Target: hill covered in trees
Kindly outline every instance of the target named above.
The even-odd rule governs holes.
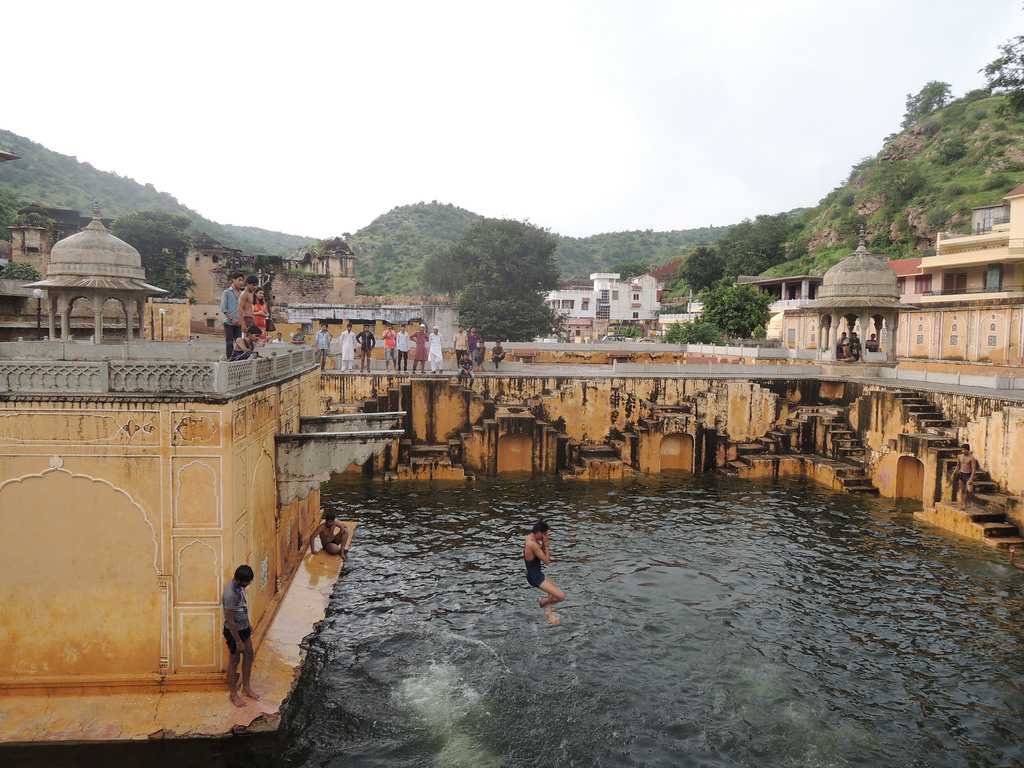
[[[480,215],[454,205],[431,201],[396,207],[346,238],[357,254],[360,292],[369,294],[402,293],[422,289],[429,281],[423,271],[432,258],[440,257],[457,243],[470,226],[482,219]],[[643,265],[654,266],[669,261],[694,244],[714,242],[728,231],[728,226],[659,232],[651,230],[604,233],[582,238],[575,238],[556,235],[555,262],[563,278],[585,276],[591,272]]]
[[[141,184],[132,179],[98,169],[73,157],[54,152],[35,142],[5,130],[0,130],[0,148],[19,156],[18,160],[0,164],[0,236],[6,237],[6,227],[13,222],[13,213],[19,205],[35,203],[50,207],[73,209],[84,213],[90,211],[94,203],[98,203],[106,216],[114,218],[131,212],[152,211],[185,215],[193,222],[192,229],[206,233],[225,244],[255,254],[281,255],[313,241],[313,239],[254,227],[222,224],[207,219],[188,208],[171,195],[157,190],[150,184]]]

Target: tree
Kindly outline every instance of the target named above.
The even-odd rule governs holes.
[[[726,285],[720,284],[701,293],[701,299],[704,303],[703,319],[705,323],[711,323],[728,335],[741,338],[749,338],[756,327],[766,326],[770,315],[768,308],[773,299],[767,294],[751,284],[740,284]]]
[[[790,237],[799,231],[801,225],[798,219],[785,213],[773,215],[759,215],[753,221],[747,220],[735,225],[716,245],[724,264],[724,275],[733,278],[740,275],[757,275],[769,268],[786,260],[788,256],[786,244]]]
[[[718,327],[710,323],[703,322],[674,323],[666,332],[664,339],[665,343],[684,344],[719,344],[722,340],[722,334]]]
[[[122,216],[113,224],[112,233],[137,249],[140,253],[148,282],[168,291],[170,297],[186,298],[193,284],[186,262],[190,242],[186,233],[191,223],[189,218],[183,215],[154,211],[141,211]]]
[[[924,117],[947,104],[951,97],[951,87],[948,83],[937,81],[930,81],[916,94],[907,94],[906,101],[906,111],[900,126],[904,128],[909,128]]]
[[[558,240],[547,231],[522,222],[506,219],[481,219],[467,229],[461,240],[451,249],[447,260],[448,268],[462,289],[459,298],[460,321],[463,326],[474,326],[488,339],[527,340],[550,333],[555,326],[554,314],[544,301],[544,293],[557,287],[558,271],[553,258]]]
[[[709,287],[717,280],[721,278],[724,270],[724,262],[718,250],[712,246],[697,246],[684,261],[679,270],[679,277],[683,279],[692,290],[699,291]]]
[[[985,76],[990,89],[1005,94],[1012,109],[1016,111],[1024,111],[1024,36],[1018,36],[1007,41],[999,47],[999,56],[979,71]]]
[[[5,266],[0,268],[0,279],[11,280],[15,280],[27,282],[32,282],[40,280],[41,276],[37,270],[29,264],[11,262]]]
[[[11,191],[4,189],[0,189],[0,238],[5,240],[9,238],[9,227],[14,224],[17,217],[17,210],[19,206],[19,201],[16,195]]]
[[[650,268],[646,263],[639,261],[628,261],[613,266],[613,270],[620,274],[620,279],[624,280],[628,280],[634,277],[646,274]]]

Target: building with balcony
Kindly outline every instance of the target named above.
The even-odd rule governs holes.
[[[783,332],[783,319],[785,311],[801,309],[816,298],[823,279],[822,276],[804,275],[781,277],[742,276],[737,276],[737,283],[753,285],[772,296],[774,300],[769,307],[771,314],[766,329],[767,339],[781,339]]]
[[[573,340],[590,341],[606,333],[609,325],[634,324],[649,328],[655,324],[660,310],[659,294],[659,281],[652,274],[646,274],[626,280],[621,279],[620,273],[592,273],[588,281],[575,281],[565,284],[561,288],[549,292],[545,300],[549,307],[561,317]]]

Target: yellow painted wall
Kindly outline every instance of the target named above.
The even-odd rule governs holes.
[[[0,403],[0,649],[0,688],[30,685],[77,685],[95,682],[154,684],[162,679],[186,683],[222,679],[226,654],[221,632],[220,594],[237,565],[248,562],[257,575],[247,594],[258,641],[298,561],[298,543],[320,517],[318,492],[277,512],[274,437],[276,431],[297,431],[299,415],[320,414],[317,371],[222,403],[149,400],[89,402],[50,400]]]

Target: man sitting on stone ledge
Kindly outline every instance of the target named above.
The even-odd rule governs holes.
[[[319,537],[323,550],[331,554],[339,554],[343,557],[347,557],[348,549],[348,531],[346,527],[336,522],[336,514],[332,511],[326,511],[322,522],[309,538],[309,548],[310,554],[314,554],[314,541]]]

